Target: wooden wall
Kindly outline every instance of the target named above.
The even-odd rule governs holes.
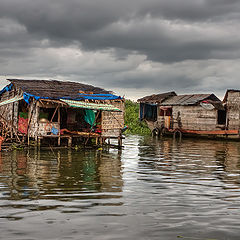
[[[39,103],[34,100],[30,105],[28,117],[29,121],[29,136],[33,138],[37,138],[38,134],[38,126],[39,128],[38,124],[39,108]]]
[[[232,91],[234,92],[229,91],[228,93],[227,104],[227,113],[228,125],[228,129],[232,129],[236,130],[240,128],[240,92],[236,91],[237,92]]]
[[[173,119],[176,120],[178,112],[179,111],[180,113],[182,128],[188,130],[205,130],[209,131],[214,130],[218,130],[220,129],[216,128],[217,122],[217,110],[215,109],[211,110],[207,110],[202,107],[198,105],[199,106],[174,106],[173,109]],[[174,121],[174,128],[178,127],[177,121]]]
[[[202,107],[200,105],[198,106],[173,106],[172,109],[172,113],[173,129],[179,128],[177,119],[178,113],[179,111],[180,113],[181,122],[182,126],[182,129],[191,130],[219,130],[219,128],[217,128],[217,110],[215,109],[211,110],[207,110]],[[164,117],[158,115],[158,125],[161,126],[164,122]]]
[[[122,110],[122,112],[117,112],[103,111],[102,114],[102,136],[106,137],[110,137],[110,136],[114,137],[118,137],[121,133],[121,128],[125,127],[124,126],[124,119],[125,105],[123,100],[117,101],[111,101],[110,104]]]
[[[12,126],[17,128],[18,120],[18,107],[19,103],[17,102],[13,102],[15,103],[11,103],[1,106],[0,107],[0,113],[3,118],[1,118],[0,120],[2,121],[3,119],[7,120],[8,123],[12,124]],[[3,93],[0,100],[3,101],[10,99],[17,95],[19,93],[14,89],[8,92]]]
[[[107,137],[117,137],[121,135],[121,130],[124,126],[124,120],[125,104],[124,100],[116,100],[112,101],[105,102],[110,104],[122,110],[122,112],[116,112],[102,111],[102,136]],[[42,105],[34,100],[28,107],[28,118],[30,123],[29,128],[29,135],[31,138],[35,138],[38,136],[43,136],[47,132],[49,127],[48,126],[46,130],[46,124],[42,123],[40,124],[38,119],[39,117],[39,110]],[[19,113],[18,108],[19,102],[14,102],[16,103],[11,103],[0,107],[0,112],[6,120],[12,123],[15,128],[18,128],[18,115]],[[7,100],[20,93],[14,89],[9,92],[5,92],[1,97],[1,101]],[[60,130],[60,127],[58,123],[54,123],[54,127]]]

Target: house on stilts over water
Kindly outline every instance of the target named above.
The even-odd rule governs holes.
[[[69,145],[81,143],[88,144],[92,139],[96,140],[96,144],[103,144],[107,139],[110,144],[110,139],[118,139],[118,144],[122,146],[122,130],[124,127],[124,99],[115,95],[111,92],[94,86],[74,82],[50,80],[31,80],[7,79],[11,83],[0,91],[0,120],[1,140],[6,141],[16,141],[30,144],[30,140],[34,140],[38,145],[42,142],[50,142],[57,145]]]
[[[140,106],[139,116],[140,120],[145,120],[152,133],[156,135],[172,134],[176,137],[176,134],[183,135],[197,136],[229,138],[240,139],[240,91],[236,90],[228,90],[223,101],[222,101],[213,94],[200,94],[178,95],[174,92],[170,92],[148,96],[138,99]]]

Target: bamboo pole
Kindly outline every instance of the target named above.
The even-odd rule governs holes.
[[[61,140],[60,131],[60,108],[58,108],[58,121],[59,127],[59,131],[58,136],[59,134],[58,141],[58,146],[62,145],[61,144]],[[58,104],[58,106],[59,106],[59,105]]]

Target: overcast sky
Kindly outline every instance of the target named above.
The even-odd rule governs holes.
[[[239,73],[240,69],[240,0],[49,0],[0,0],[0,74],[1,80],[0,87],[4,86],[6,78],[47,79],[72,80],[90,84],[114,91],[118,94],[134,99],[151,94],[174,90],[178,93],[214,93],[220,97],[224,95],[226,88],[240,89]]]

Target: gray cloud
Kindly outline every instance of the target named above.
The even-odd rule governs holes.
[[[0,75],[5,76],[37,77],[57,78],[94,83],[106,88],[123,89],[144,89],[164,91],[173,89],[181,91],[200,90],[204,91],[210,88],[215,88],[220,92],[231,85],[232,88],[240,87],[238,83],[238,64],[240,57],[240,34],[238,30],[240,26],[240,2],[236,0],[201,0],[197,1],[187,0],[121,0],[50,0],[33,1],[29,0],[0,0]]]

